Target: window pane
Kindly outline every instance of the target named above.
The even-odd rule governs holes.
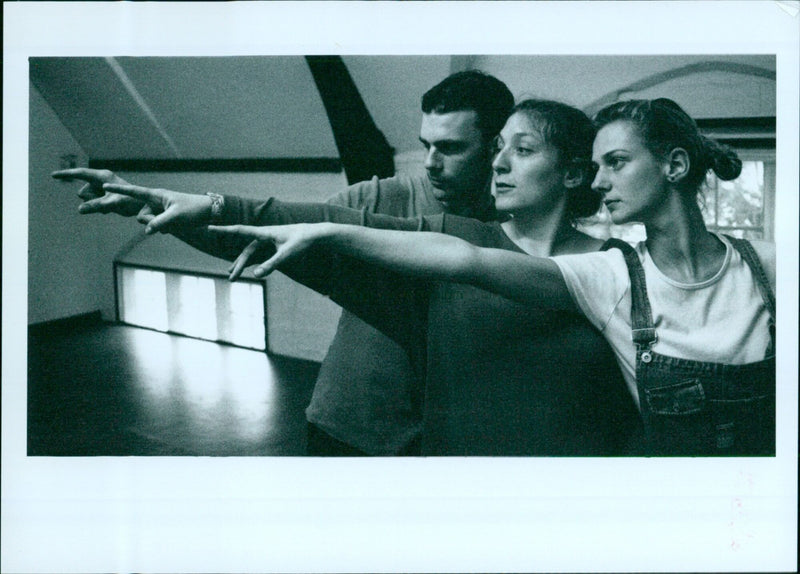
[[[263,288],[261,284],[245,283],[230,284],[229,294],[230,298],[230,321],[231,327],[230,334],[231,342],[237,345],[265,350],[265,333],[263,299]]]
[[[740,238],[751,239],[759,240],[764,239],[764,233],[760,230],[733,229],[731,230],[722,230],[725,234]]]
[[[719,181],[719,204],[718,225],[722,226],[751,227],[761,227],[763,223],[763,162],[744,162],[742,173],[735,181]]]
[[[166,288],[165,274],[157,271],[120,267],[122,302],[120,312],[121,320],[128,323],[162,331],[166,331],[168,326],[167,317]]]
[[[717,223],[717,209],[718,179],[710,172],[706,178],[705,187],[703,193],[699,199],[700,204],[706,226],[710,229],[716,229]]]
[[[217,340],[216,305],[214,287],[214,282],[211,278],[179,275],[179,296],[177,309],[171,309],[170,313],[173,320],[173,330],[187,335],[210,340]]]

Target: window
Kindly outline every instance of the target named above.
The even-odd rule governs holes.
[[[176,333],[202,339],[230,343],[238,346],[262,350],[266,350],[265,307],[265,297],[264,284],[259,281],[242,281],[232,284],[220,277],[193,275],[179,272],[145,269],[118,263],[116,276],[118,315],[121,322],[166,332]]]
[[[774,153],[761,153],[742,151],[739,156],[743,159],[742,173],[735,181],[721,181],[712,174],[707,177],[706,188],[701,202],[707,229],[745,238],[773,240],[775,177],[775,164]]]

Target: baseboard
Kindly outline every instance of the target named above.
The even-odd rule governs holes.
[[[86,313],[44,322],[29,324],[28,330],[29,335],[35,335],[63,333],[95,326],[99,325],[103,322],[100,310]]]

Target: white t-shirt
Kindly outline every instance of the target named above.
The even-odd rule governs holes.
[[[763,360],[770,341],[768,326],[769,315],[750,269],[739,253],[724,236],[717,235],[727,248],[724,263],[714,277],[699,283],[680,283],[667,277],[656,267],[643,241],[635,246],[644,267],[648,297],[658,339],[651,349],[659,354],[698,361],[731,364],[743,364]],[[552,257],[562,273],[572,298],[588,319],[605,336],[615,353],[628,386],[634,398],[638,401],[635,376],[635,349],[631,335],[631,302],[629,273],[620,249],[612,249],[602,252]]]

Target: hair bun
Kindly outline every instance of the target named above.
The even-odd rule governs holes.
[[[741,173],[742,167],[742,163],[735,151],[728,146],[702,135],[703,154],[707,169],[711,169],[721,180],[728,181],[736,179]]]

